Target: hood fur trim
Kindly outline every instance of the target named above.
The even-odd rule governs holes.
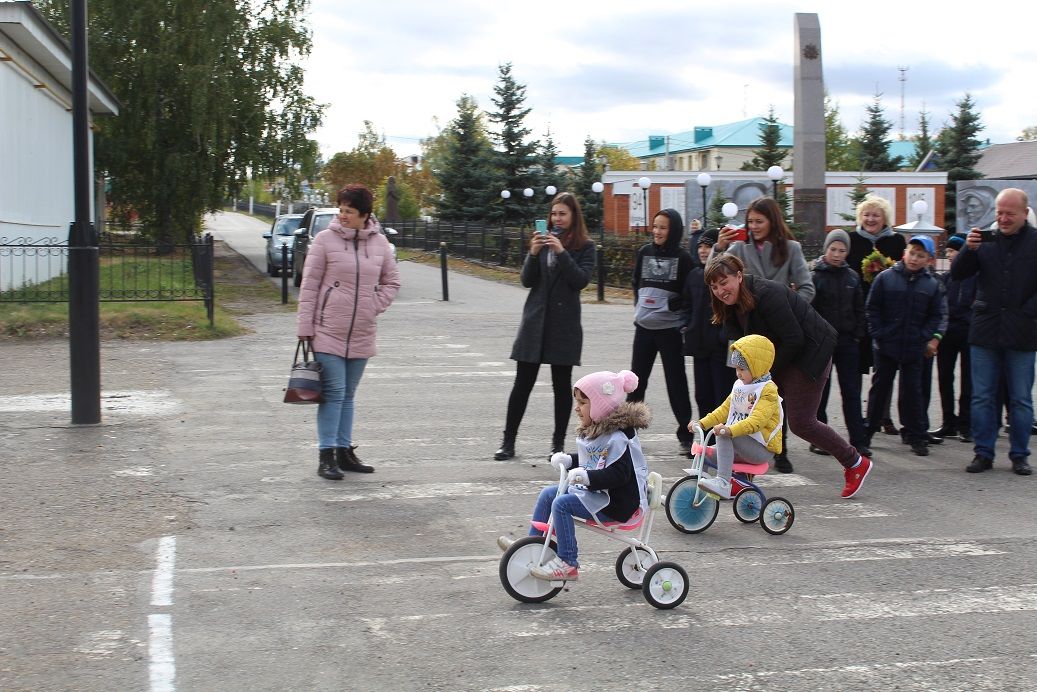
[[[651,412],[647,405],[642,402],[623,402],[611,413],[600,421],[594,422],[587,426],[581,426],[576,429],[577,435],[590,439],[627,428],[644,429],[650,425],[651,419]]]

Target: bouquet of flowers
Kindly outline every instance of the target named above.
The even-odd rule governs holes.
[[[865,282],[871,283],[876,275],[882,271],[894,265],[894,261],[877,250],[874,250],[862,260],[861,267],[861,275]]]

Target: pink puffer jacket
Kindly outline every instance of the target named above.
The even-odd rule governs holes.
[[[387,238],[380,232],[380,226],[372,217],[363,230],[343,228],[336,218],[313,239],[306,255],[299,297],[297,334],[300,338],[313,336],[313,351],[333,354],[349,358],[369,358],[376,355],[376,318],[390,306],[400,286],[399,275]]]

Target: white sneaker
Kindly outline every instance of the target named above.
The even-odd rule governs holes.
[[[534,567],[530,570],[530,574],[534,577],[540,579],[554,581],[576,581],[578,578],[578,569],[561,560],[557,556],[544,565]]]
[[[722,499],[731,499],[731,483],[727,478],[717,477],[699,479],[698,487],[707,492],[716,495]]]
[[[510,538],[506,536],[499,536],[496,541],[497,545],[502,552],[506,552],[515,542],[517,539]]]

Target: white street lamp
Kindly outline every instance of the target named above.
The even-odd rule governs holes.
[[[733,202],[726,202],[722,207],[722,214],[727,218],[729,224],[737,215],[739,210],[737,204]]]
[[[921,223],[923,215],[928,211],[928,203],[924,200],[920,199],[913,202],[912,207],[912,211],[916,214],[918,223]]]
[[[596,193],[602,193],[604,190],[604,184],[599,181],[595,181],[591,187],[592,191]]]
[[[508,190],[503,190],[499,193],[501,198],[506,200],[510,198],[511,194],[512,193]]]
[[[777,200],[778,194],[778,182],[784,177],[784,171],[781,166],[773,165],[768,168],[766,173],[768,177],[772,182],[773,190],[773,197]]]
[[[531,198],[533,196],[534,192],[532,188],[527,188],[526,187],[523,191],[523,195],[527,198]]]
[[[553,185],[549,185],[545,188],[545,192],[549,197],[553,197],[557,192],[557,188]]]

